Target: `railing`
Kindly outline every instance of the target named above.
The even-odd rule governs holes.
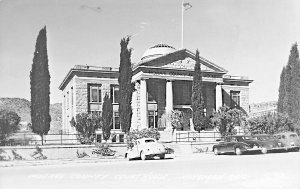
[[[221,138],[220,134],[219,132],[207,131],[195,132],[188,131],[186,132],[177,132],[176,135],[176,140],[177,144],[179,142],[216,142],[216,140]]]
[[[41,145],[42,143],[42,139],[39,135],[31,133],[16,133],[10,137],[9,138],[9,139],[5,141],[1,141],[1,146],[24,146],[37,145]],[[48,134],[43,136],[43,145],[57,145],[76,144],[81,144],[80,137],[78,134],[67,134],[60,133],[56,134]]]
[[[221,135],[219,132],[211,131],[202,131],[199,133],[200,132],[190,131],[181,131],[176,133],[176,143],[183,142],[216,142],[217,139],[221,139]],[[238,132],[240,131],[234,133],[237,135],[242,135],[246,133],[242,132]]]

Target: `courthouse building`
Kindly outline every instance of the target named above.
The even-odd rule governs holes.
[[[140,129],[153,127],[163,131],[168,125],[168,119],[166,119],[166,115],[173,110],[179,110],[191,117],[191,106],[192,84],[195,61],[195,53],[185,49],[176,50],[174,47],[163,44],[158,44],[146,50],[139,63],[133,66],[133,73],[132,82],[135,87],[132,97],[132,129]],[[63,94],[63,111],[62,118],[63,126],[62,130],[66,133],[71,133],[75,132],[74,128],[70,126],[70,120],[77,114],[83,112],[102,112],[103,99],[106,94],[110,95],[113,103],[113,127],[112,132],[115,133],[113,140],[117,142],[122,141],[124,136],[121,131],[121,126],[119,121],[118,102],[119,89],[118,82],[118,76],[119,72],[117,68],[89,66],[85,65],[75,65],[68,73],[59,87]],[[214,110],[223,105],[231,107],[238,107],[249,114],[249,84],[253,81],[243,76],[235,76],[227,75],[228,71],[204,58],[200,57],[201,68],[203,79],[203,90],[205,106],[205,112],[207,116],[211,115]],[[182,129],[184,130],[194,130],[191,122],[190,126]]]

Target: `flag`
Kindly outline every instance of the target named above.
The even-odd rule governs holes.
[[[192,8],[192,5],[189,3],[183,3],[184,10],[188,10],[188,9]]]

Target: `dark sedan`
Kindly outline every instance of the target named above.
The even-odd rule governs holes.
[[[253,135],[253,138],[260,142],[262,144],[263,148],[266,148],[267,152],[286,152],[287,150],[287,146],[279,140],[273,136],[268,134],[256,134],[258,135]]]
[[[259,151],[259,149],[255,148],[251,148],[250,145],[244,142],[240,142],[234,137],[226,137],[226,138],[219,142],[220,143],[213,146],[213,151],[215,155],[217,155],[225,153],[235,153],[236,155],[240,155],[246,152],[253,151]]]

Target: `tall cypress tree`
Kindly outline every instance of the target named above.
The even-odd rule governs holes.
[[[277,107],[277,111],[280,113],[284,113],[284,101],[286,93],[285,84],[285,67],[283,67],[280,77],[279,95],[278,100]]]
[[[295,123],[296,122],[300,121],[300,69],[299,54],[297,46],[297,43],[295,43],[292,47],[291,53],[291,57],[290,57],[292,64],[291,84],[291,98],[290,103],[292,106],[292,111],[290,117],[294,119]]]
[[[295,111],[295,106],[294,104],[297,97],[295,90],[296,83],[294,82],[296,81],[294,77],[297,75],[296,71],[297,63],[299,59],[299,53],[297,48],[297,44],[294,44],[291,49],[287,65],[285,69],[285,77],[284,82],[285,90],[285,94],[283,98],[283,113],[284,113],[288,114],[292,119],[293,117],[293,111]]]
[[[127,47],[130,40],[130,37],[126,37],[121,39],[120,46],[121,46],[120,59],[119,76],[118,80],[119,84],[120,99],[119,104],[119,108],[120,122],[122,129],[122,131],[127,133],[129,130],[131,126],[132,110],[131,105],[133,88],[131,82],[132,76],[131,57],[132,49]]]
[[[46,30],[46,26],[42,29],[41,29],[37,38],[34,55],[32,67],[30,74],[31,96],[31,114],[32,128],[33,132],[41,136],[42,140],[43,145],[43,136],[47,134],[50,129],[50,125],[51,119],[49,111],[50,103],[50,75],[48,66],[47,43]]]
[[[196,61],[195,65],[193,78],[192,95],[192,101],[193,119],[193,123],[196,131],[197,130],[199,133],[202,127],[203,129],[205,126],[204,104],[204,100],[202,91],[203,85],[202,80],[202,76],[200,62],[199,56],[199,52],[197,49],[196,54]]]
[[[104,100],[102,110],[102,118],[103,122],[102,129],[104,141],[105,140],[107,141],[110,137],[113,121],[113,107],[112,102],[108,95],[106,94],[104,98]]]

